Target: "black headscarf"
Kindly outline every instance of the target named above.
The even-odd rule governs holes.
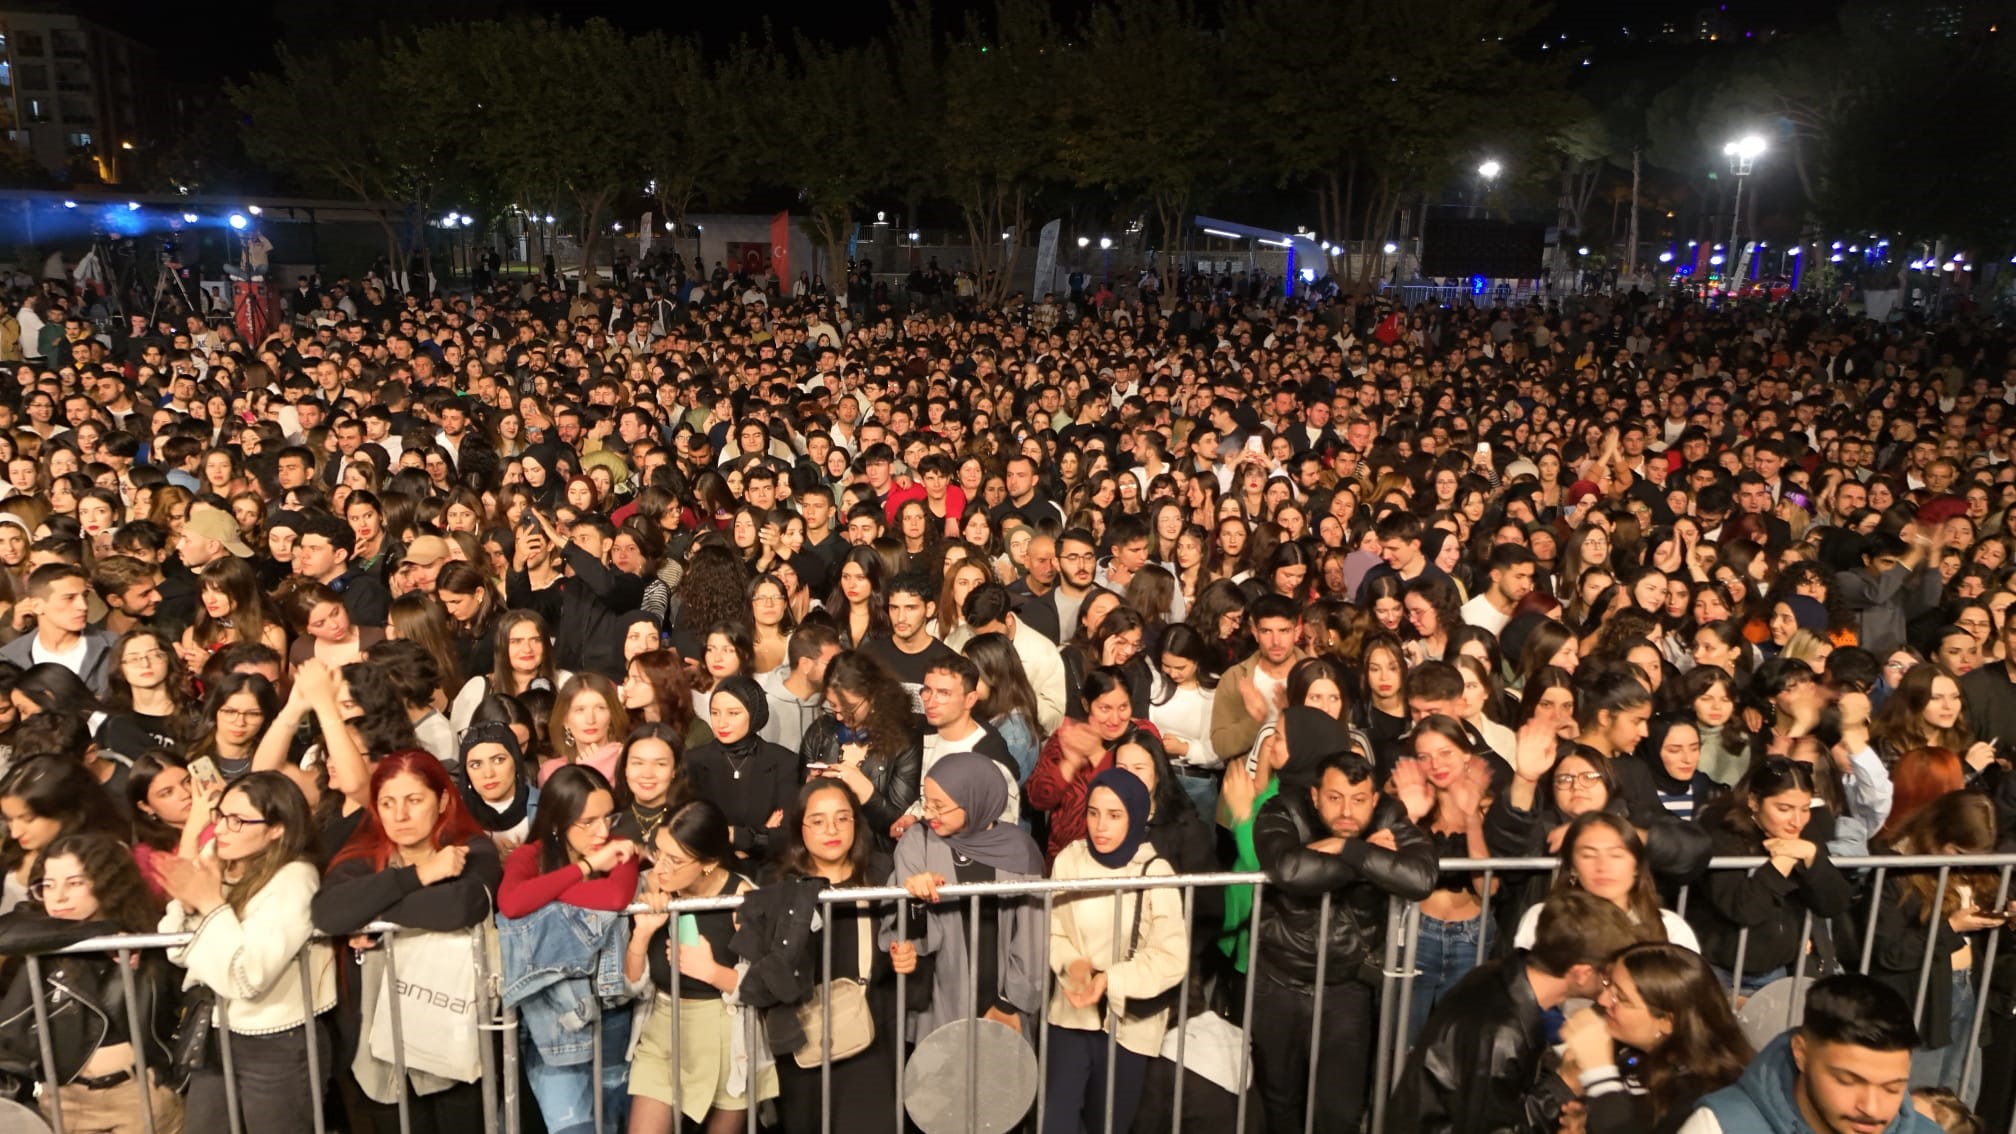
[[[501,810],[482,798],[469,781],[465,773],[458,773],[457,781],[470,815],[487,831],[510,831],[525,821],[530,804],[531,786],[526,782],[523,753],[515,734],[508,725],[493,720],[470,725],[459,741],[459,754],[465,765],[470,752],[479,745],[489,743],[501,744],[511,756],[516,770],[517,790],[510,804]]]
[[[748,676],[738,674],[723,679],[715,685],[709,696],[727,695],[742,703],[749,716],[749,731],[744,737],[733,743],[720,741],[724,754],[733,759],[740,759],[754,753],[762,741],[760,730],[767,724],[769,717],[767,696],[757,682]]]
[[[1305,791],[1317,787],[1321,780],[1321,765],[1324,759],[1334,754],[1351,751],[1353,747],[1350,731],[1344,724],[1320,710],[1304,706],[1292,706],[1282,711],[1279,725],[1286,741],[1288,752],[1287,762],[1276,773],[1284,792],[1290,789]]]
[[[1087,848],[1094,860],[1108,869],[1120,869],[1131,862],[1148,834],[1150,799],[1149,791],[1139,778],[1125,769],[1109,768],[1094,778],[1088,792],[1106,788],[1120,800],[1128,815],[1128,831],[1121,843],[1110,852],[1101,852],[1087,839]]]

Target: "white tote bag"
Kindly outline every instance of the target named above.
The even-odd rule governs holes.
[[[477,1082],[481,1073],[479,1046],[483,1020],[477,949],[482,947],[482,926],[471,930],[448,932],[401,932],[392,943],[397,981],[381,981],[371,1023],[370,1054],[390,1066],[394,1061],[394,1030],[391,1017],[391,997],[398,996],[405,1069],[460,1082]]]

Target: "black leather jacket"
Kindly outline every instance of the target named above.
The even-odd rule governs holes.
[[[1418,1134],[1548,1134],[1557,1129],[1561,1107],[1570,1095],[1563,1079],[1548,1070],[1553,1060],[1547,1044],[1543,1013],[1526,978],[1527,954],[1522,950],[1473,970],[1441,1001],[1408,1058],[1392,1094],[1387,1116],[1388,1128]]]
[[[1258,972],[1277,983],[1304,990],[1314,988],[1322,895],[1332,894],[1332,913],[1327,935],[1326,985],[1339,985],[1363,978],[1376,984],[1391,897],[1419,901],[1433,891],[1438,871],[1432,840],[1407,819],[1404,806],[1390,796],[1380,795],[1366,832],[1391,831],[1397,850],[1389,851],[1358,838],[1345,840],[1341,854],[1312,851],[1307,845],[1331,834],[1305,792],[1284,790],[1262,806],[1253,829],[1256,856],[1272,883],[1265,889],[1259,940]]]
[[[101,1046],[131,1042],[126,995],[115,958],[101,954],[43,955],[41,974],[58,1072],[63,1082],[71,1082]],[[179,1008],[179,971],[158,956],[142,955],[134,976],[148,1067],[165,1068]],[[19,963],[0,1003],[0,1071],[27,1079],[42,1079],[44,1074],[27,966]],[[22,910],[0,919],[0,953],[15,957],[54,950],[91,937],[119,933],[119,927],[113,923],[65,921]]]
[[[921,736],[913,733],[893,758],[885,760],[870,758],[864,763],[863,772],[874,787],[874,796],[861,807],[880,851],[887,853],[893,850],[894,840],[890,838],[890,827],[920,798],[923,756]],[[831,715],[821,715],[806,731],[800,746],[801,764],[817,763],[838,764],[842,762],[836,721]]]

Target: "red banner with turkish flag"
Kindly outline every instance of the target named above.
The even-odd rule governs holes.
[[[787,210],[774,215],[771,225],[771,268],[779,282],[781,294],[790,294],[793,278],[790,269],[790,218]]]

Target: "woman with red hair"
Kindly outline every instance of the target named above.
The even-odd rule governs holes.
[[[1889,841],[1907,819],[1924,805],[1950,792],[1963,790],[1966,785],[1965,770],[1959,755],[1948,748],[1929,746],[1910,749],[1900,756],[1891,772],[1893,790],[1892,805],[1887,819],[1879,832],[1879,841]]]
[[[369,807],[364,821],[334,856],[311,908],[315,929],[334,936],[355,934],[374,921],[389,921],[417,931],[462,931],[489,919],[503,871],[494,843],[467,810],[454,780],[435,757],[420,749],[398,749],[378,762],[370,780]],[[463,1083],[423,1096],[410,1083],[406,1096],[414,1130],[480,1129],[483,1118],[481,1090],[475,1083]],[[337,1067],[352,1069],[364,1020],[363,983],[357,969],[349,967],[339,987]],[[372,1091],[361,1083],[371,1121],[379,1129],[399,1129],[395,1082]],[[350,946],[360,954],[379,947],[376,935],[351,936]]]

